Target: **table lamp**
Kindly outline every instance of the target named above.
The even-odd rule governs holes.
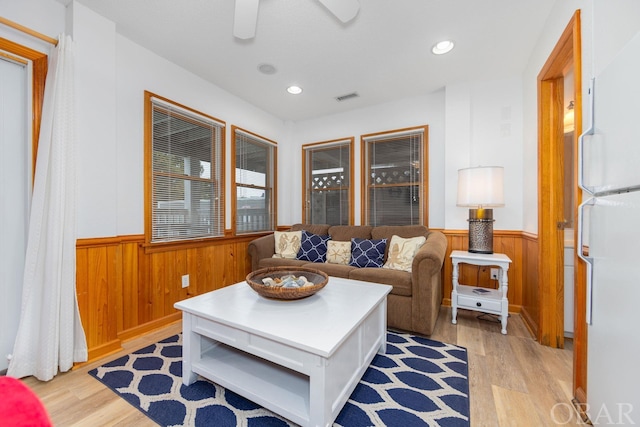
[[[492,207],[504,207],[504,187],[503,182],[504,168],[495,166],[488,167],[478,166],[458,170],[457,206],[469,207],[469,234],[468,251],[474,253],[493,254],[493,211]]]

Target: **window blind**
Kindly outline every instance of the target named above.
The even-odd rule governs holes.
[[[274,192],[276,147],[274,143],[234,127],[235,155],[236,218],[236,233],[242,233],[275,230],[275,192]]]
[[[365,198],[366,223],[373,226],[384,225],[410,225],[423,223],[422,203],[426,193],[422,178],[424,161],[423,157],[424,131],[415,131],[391,133],[364,139],[365,143],[366,181],[367,188]]]
[[[350,220],[351,162],[351,139],[323,144],[315,144],[304,147],[306,168],[305,187],[306,200],[305,219],[307,223],[314,224],[348,225]]]
[[[224,126],[220,123],[203,116],[152,98],[152,168],[152,205],[151,209],[152,233],[152,242],[166,242],[224,235],[224,205],[221,184],[223,180],[222,149]]]

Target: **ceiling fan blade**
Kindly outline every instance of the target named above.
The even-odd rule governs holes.
[[[235,0],[234,25],[233,34],[236,38],[245,39],[249,39],[255,37],[259,4],[259,0]]]
[[[319,0],[325,7],[341,21],[345,23],[353,19],[357,14],[359,10],[359,0]]]

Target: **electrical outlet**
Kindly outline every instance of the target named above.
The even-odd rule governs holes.
[[[189,286],[189,275],[187,274],[182,276],[182,288],[185,288]]]
[[[498,280],[499,269],[495,268],[491,268],[490,271],[490,276],[492,280]]]

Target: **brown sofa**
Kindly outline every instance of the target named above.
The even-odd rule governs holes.
[[[349,241],[353,238],[374,239],[386,238],[389,243],[393,235],[405,238],[425,236],[427,240],[414,257],[411,272],[381,268],[362,268],[345,265],[325,263],[312,263],[295,259],[273,258],[275,251],[275,240],[273,234],[261,237],[250,242],[248,249],[252,262],[252,271],[262,268],[280,266],[304,266],[319,269],[332,276],[371,282],[390,284],[393,288],[387,299],[388,327],[430,336],[435,326],[442,300],[441,272],[447,247],[446,237],[440,231],[430,231],[424,226],[340,226],[296,224],[289,231],[306,230],[317,235],[330,235],[333,241]]]

